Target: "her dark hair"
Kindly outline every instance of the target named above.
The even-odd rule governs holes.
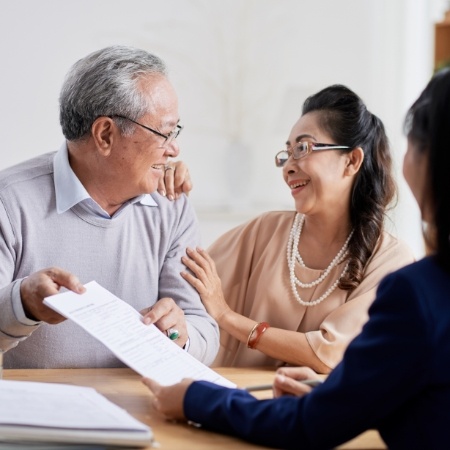
[[[450,207],[449,203],[450,181],[450,69],[443,69],[435,74],[419,97],[408,111],[405,121],[405,131],[408,138],[416,146],[417,150],[428,154],[427,183],[429,190],[433,220],[432,226],[434,242],[428,242],[436,253],[437,260],[446,271],[450,272]]]
[[[389,143],[385,131],[384,126],[380,119],[368,111],[362,99],[352,91],[343,85],[333,85],[324,89],[307,99],[303,106],[302,115],[315,111],[320,111],[319,118],[320,125],[333,139],[336,144],[348,146],[352,149],[362,147],[364,154],[364,160],[354,182],[351,196],[350,217],[354,232],[348,246],[349,264],[347,272],[340,280],[339,287],[345,290],[351,290],[357,287],[362,281],[366,265],[381,241],[385,215],[388,206],[395,196],[396,188],[392,172],[392,161]]]

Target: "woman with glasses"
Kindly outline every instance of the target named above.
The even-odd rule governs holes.
[[[214,366],[274,366],[282,364],[307,365],[322,373],[328,373],[341,359],[346,346],[360,331],[367,318],[367,311],[374,298],[377,285],[385,275],[413,261],[412,253],[406,246],[384,230],[385,213],[395,194],[390,149],[382,122],[370,112],[355,93],[342,85],[333,85],[308,98],[304,103],[302,115],[293,126],[284,150],[277,153],[275,159],[293,199],[295,211],[268,212],[220,237],[209,249],[209,254],[201,249],[189,249],[183,261],[192,273],[185,272],[181,275],[198,290],[207,309],[221,327],[221,347]]]
[[[168,417],[180,419],[185,418],[215,431],[239,436],[260,445],[288,449],[331,449],[370,428],[377,428],[389,449],[447,449],[449,444],[450,374],[448,368],[450,357],[450,209],[449,205],[450,183],[450,69],[435,75],[408,113],[406,123],[408,146],[403,165],[403,173],[420,208],[423,221],[427,224],[425,237],[432,254],[387,276],[381,283],[369,312],[369,318],[360,335],[351,342],[341,362],[322,385],[312,389],[299,381],[316,376],[307,368],[284,368],[286,375],[276,375],[274,386],[275,399],[259,401],[243,390],[229,389],[205,382],[184,381],[176,386],[161,387],[149,380],[144,381],[155,393],[155,407]],[[293,393],[301,395],[310,392],[302,397],[289,395]]]

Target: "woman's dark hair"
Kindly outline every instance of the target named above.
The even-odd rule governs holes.
[[[319,124],[333,139],[336,144],[348,146],[352,149],[362,147],[364,154],[364,160],[354,182],[351,196],[350,217],[354,232],[348,246],[349,262],[348,270],[340,280],[339,287],[345,290],[351,290],[358,286],[363,278],[366,265],[381,241],[385,215],[388,206],[395,196],[396,188],[392,172],[392,160],[389,144],[383,124],[380,119],[367,110],[366,106],[359,96],[345,86],[339,85],[332,85],[307,98],[303,106],[302,115],[315,111],[319,111]]]
[[[450,192],[450,69],[443,69],[435,74],[419,97],[408,111],[405,121],[405,131],[408,138],[415,146],[418,151],[427,153],[428,157],[427,178],[427,184],[429,188],[429,198],[433,220],[431,225],[433,233],[433,241],[428,243],[436,253],[438,262],[450,273],[450,204],[449,200]]]

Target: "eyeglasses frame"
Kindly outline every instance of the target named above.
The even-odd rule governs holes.
[[[303,159],[314,151],[336,150],[345,149],[351,149],[351,147],[336,144],[316,143],[311,142],[307,141],[303,141],[295,144],[294,148],[298,148],[300,144],[307,145],[307,151],[304,155],[295,157],[295,151],[291,149],[294,147],[292,146],[288,149],[282,150],[278,152],[275,156],[275,163],[277,167],[283,167],[284,165],[291,156],[296,160]],[[278,156],[283,153],[287,153],[288,157],[285,162],[280,166],[277,162]]]
[[[168,144],[178,137],[178,136],[181,132],[185,126],[177,124],[171,132],[167,135],[160,132],[140,123],[136,121],[125,116],[119,115],[115,114],[117,115],[112,115],[107,117],[113,118],[115,117],[124,119],[130,121],[139,126],[161,137],[165,138],[164,145]]]

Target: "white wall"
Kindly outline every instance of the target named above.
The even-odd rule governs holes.
[[[292,208],[291,198],[273,161],[274,153],[282,147],[306,96],[330,84],[343,83],[356,91],[385,123],[394,148],[400,188],[399,205],[392,214],[391,230],[405,238],[419,257],[423,253],[417,209],[401,178],[401,161],[405,145],[402,129],[403,115],[432,74],[433,22],[441,19],[447,3],[442,0],[249,0],[30,0],[0,1],[0,54],[2,59],[0,77],[1,168],[41,153],[57,149],[62,141],[58,118],[58,95],[63,78],[70,65],[90,52],[110,44],[130,44],[155,52],[164,58],[169,65],[171,78],[179,94],[181,115],[185,128],[180,139],[182,158],[189,163],[196,187],[191,197],[199,215],[206,245],[228,228],[264,210]]]

